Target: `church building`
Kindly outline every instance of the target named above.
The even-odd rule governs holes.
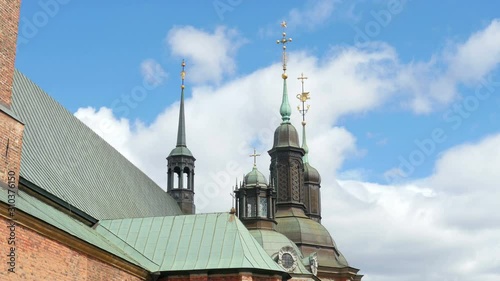
[[[268,152],[271,157],[268,180],[255,166],[258,153],[253,151],[254,165],[242,181],[226,188],[234,191],[234,208],[227,212],[206,214],[196,213],[195,198],[196,191],[195,168],[196,159],[187,145],[186,123],[190,118],[184,114],[185,65],[182,61],[179,119],[176,145],[167,156],[166,171],[167,191],[162,189],[116,150],[14,67],[21,0],[0,0],[0,221],[3,226],[0,230],[0,280],[140,280],[155,281],[180,280],[261,281],[300,280],[361,281],[359,270],[349,264],[326,229],[321,223],[321,176],[309,160],[306,136],[306,116],[309,93],[304,91],[304,82],[299,96],[302,106],[302,140],[290,119],[292,112],[287,93],[287,77],[286,46],[289,41],[284,31],[280,42],[283,52],[283,88],[280,112],[282,119],[275,132],[273,145]]]

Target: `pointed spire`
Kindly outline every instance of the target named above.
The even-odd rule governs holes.
[[[181,66],[182,66],[181,77],[182,82],[181,87],[181,99],[180,103],[179,120],[178,128],[177,141],[177,147],[186,147],[186,136],[185,125],[184,104],[184,91],[185,85],[184,87],[185,72],[184,67],[185,69],[185,62],[183,59]]]
[[[308,111],[310,107],[310,105],[305,105],[306,101],[310,99],[310,92],[305,92],[304,87],[304,80],[308,79],[308,77],[305,77],[303,73],[296,79],[301,80],[302,87],[302,91],[301,94],[298,94],[297,97],[301,102],[302,108],[300,105],[297,107],[303,118],[302,124],[303,128],[303,142],[302,147],[305,151],[305,155],[303,156],[303,160],[304,164],[308,163],[308,152],[309,150],[307,145],[306,136],[306,131],[305,127],[306,125],[305,116]]]
[[[283,92],[282,103],[280,107],[280,113],[282,117],[282,123],[290,123],[291,109],[288,98],[287,85],[286,81],[287,77],[286,71],[287,67],[287,59],[286,47],[287,43],[291,42],[293,40],[290,38],[286,38],[286,34],[285,29],[287,25],[286,21],[284,21],[280,24],[283,28],[282,39],[277,40],[277,44],[282,44],[282,58],[283,72],[282,76],[283,82]]]

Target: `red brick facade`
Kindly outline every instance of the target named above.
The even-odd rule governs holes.
[[[14,71],[14,66],[16,51],[20,5],[20,0],[0,0],[0,79],[0,102],[6,105],[10,106],[11,102],[11,93]]]
[[[0,264],[2,265],[0,269],[0,280],[34,280],[38,281],[47,280],[72,280],[95,281],[99,280],[114,281],[133,281],[144,280],[115,267],[73,249],[61,243],[48,238],[36,232],[21,225],[17,225],[15,229],[16,243],[16,248],[15,273],[8,272],[9,265],[7,264],[11,245],[7,245],[7,238],[9,235],[8,222],[5,218],[0,216]]]
[[[20,7],[20,0],[0,0],[0,97],[0,104],[4,107],[10,108],[12,97],[12,90],[17,37]],[[23,125],[3,111],[0,106],[0,183],[5,184],[13,183],[8,179],[13,177],[17,186],[19,174],[22,143]]]
[[[9,175],[15,177],[15,186],[17,186],[19,177],[21,159],[22,139],[24,125],[19,122],[0,110],[0,183],[5,184],[10,183],[9,179]]]

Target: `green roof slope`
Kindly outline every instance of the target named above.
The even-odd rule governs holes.
[[[116,246],[120,243],[119,239],[107,238],[100,234],[94,229],[69,216],[20,190],[19,191],[15,203],[16,211],[22,211],[47,223],[67,233],[114,255],[139,266],[146,268],[157,266],[152,262],[138,252],[130,248],[124,249]],[[0,189],[0,202],[7,203],[8,192],[4,189]]]
[[[272,271],[284,274],[283,270],[271,259],[236,216],[226,213],[218,213],[216,214],[206,214],[166,217],[107,220],[101,221],[96,229],[106,237],[116,236],[161,267],[156,270],[161,272],[223,269],[256,269]]]
[[[182,214],[176,202],[164,191],[148,177],[105,141],[53,99],[25,76],[16,70],[14,78],[12,110],[18,115],[25,124],[23,143],[20,176],[94,217],[98,219],[106,219],[176,215]]]

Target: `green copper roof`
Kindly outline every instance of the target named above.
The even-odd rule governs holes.
[[[227,269],[259,269],[273,271],[283,275],[283,270],[270,258],[235,215],[227,213],[220,213],[216,214],[206,214],[179,216],[110,220],[101,221],[96,230],[107,237],[117,237],[147,257],[160,266],[150,271],[181,271]]]
[[[244,177],[247,188],[248,187],[256,186],[258,184],[263,187],[266,186],[267,186],[267,181],[264,175],[259,171],[258,170],[256,166],[254,166],[252,170]]]
[[[176,147],[170,152],[169,156],[188,156],[193,157],[193,156],[190,150],[186,147],[185,147],[180,146]]]
[[[147,176],[105,141],[22,74],[16,70],[14,78],[12,110],[25,122],[23,141],[20,176],[92,216],[98,219],[107,219],[131,217],[165,216],[182,214],[176,202],[164,191]]]
[[[280,113],[282,117],[282,123],[290,123],[291,109],[288,98],[287,87],[286,79],[287,78],[283,79],[283,90],[282,103],[280,107]]]
[[[112,237],[105,237],[92,228],[67,215],[22,191],[19,190],[16,200],[16,212],[21,211],[39,219],[71,235],[114,255],[144,268],[156,266],[140,253],[130,248],[126,250],[122,247],[118,247],[117,242],[120,240]],[[6,203],[7,201],[7,194],[6,190],[0,189],[0,201]]]

